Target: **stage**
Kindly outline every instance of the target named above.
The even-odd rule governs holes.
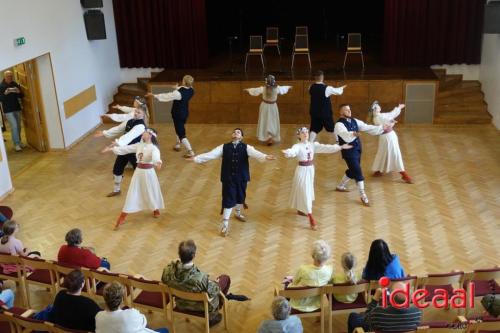
[[[365,69],[362,69],[360,59],[355,55],[350,56],[348,65],[345,70],[341,69],[344,53],[326,49],[316,54],[312,53],[312,70],[307,66],[305,57],[297,59],[292,71],[290,56],[279,57],[270,51],[265,53],[266,72],[261,69],[260,58],[249,60],[248,71],[244,71],[242,62],[245,54],[239,54],[232,59],[239,59],[236,64],[228,65],[228,59],[223,56],[213,58],[209,67],[201,69],[164,70],[149,81],[148,89],[154,93],[173,91],[171,86],[179,82],[186,73],[195,77],[195,94],[190,103],[189,123],[216,123],[253,124],[257,122],[260,97],[252,97],[242,89],[263,86],[265,74],[274,74],[279,85],[289,85],[294,88],[287,94],[278,97],[281,124],[309,124],[309,85],[314,82],[314,72],[320,69],[325,72],[325,83],[336,86],[348,85],[342,96],[332,96],[335,116],[338,116],[336,106],[345,103],[351,104],[354,117],[365,119],[369,105],[375,100],[379,101],[384,111],[388,110],[400,103],[408,104],[407,111],[411,116],[404,113],[397,119],[401,122],[416,123],[432,123],[436,96],[439,86],[439,79],[430,68],[401,68],[385,67],[378,64],[368,56],[365,57]],[[155,101],[151,105],[154,122],[170,122],[169,110],[172,104]]]

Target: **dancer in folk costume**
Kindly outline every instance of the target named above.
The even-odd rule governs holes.
[[[162,164],[157,138],[157,132],[153,129],[149,128],[142,134],[140,143],[123,146],[118,146],[114,144],[105,148],[103,152],[113,151],[118,156],[134,153],[137,158],[137,166],[132,177],[123,209],[115,225],[115,230],[124,223],[128,214],[138,212],[144,210],[149,210],[153,211],[153,216],[156,218],[160,216],[160,209],[164,209],[164,202],[159,182],[154,167],[158,170],[161,168]]]
[[[262,95],[262,101],[259,108],[259,116],[257,128],[257,137],[259,141],[268,143],[266,145],[271,145],[275,142],[281,141],[280,134],[280,122],[278,106],[276,102],[278,95],[286,94],[292,87],[290,86],[281,86],[277,85],[274,75],[268,75],[265,81],[266,85],[261,87],[244,89],[246,91],[252,96],[257,96]]]
[[[229,220],[233,208],[237,208],[235,216],[240,221],[245,222],[246,218],[241,211],[245,205],[247,183],[250,181],[249,160],[249,156],[261,161],[276,159],[273,155],[267,155],[257,150],[252,146],[242,142],[243,136],[243,131],[239,128],[234,128],[232,135],[232,141],[228,143],[220,145],[209,152],[195,156],[189,159],[197,163],[203,163],[215,159],[222,158],[221,171],[222,193],[222,209],[223,219],[220,230],[221,234],[225,237],[229,232]]]
[[[294,145],[290,148],[282,151],[287,158],[297,158],[299,162],[295,171],[289,203],[292,208],[296,209],[298,214],[304,216],[308,216],[311,229],[316,230],[316,222],[312,215],[312,204],[315,198],[314,189],[314,180],[315,170],[313,161],[315,153],[335,153],[343,149],[349,149],[353,146],[346,144],[340,146],[337,144],[332,145],[328,144],[321,144],[317,142],[313,143],[309,141],[309,131],[306,127],[298,128],[297,134],[300,142]]]
[[[147,107],[146,98],[139,96],[134,96],[133,107],[126,106],[122,106],[118,104],[112,106],[113,109],[119,110],[124,113],[108,113],[101,116],[103,119],[108,118],[115,122],[120,122],[127,121],[134,118],[134,113],[135,109],[141,108],[145,109],[145,119],[149,119],[149,112]]]
[[[378,125],[380,126],[369,125],[360,120],[351,117],[351,110],[349,104],[344,104],[340,106],[340,117],[335,126],[335,133],[338,137],[341,145],[348,143],[354,148],[342,151],[342,157],[345,161],[348,168],[340,183],[336,188],[336,191],[343,192],[348,192],[347,185],[350,179],[355,179],[356,180],[359,191],[362,204],[366,206],[370,206],[369,201],[364,189],[364,179],[360,165],[361,159],[361,141],[359,137],[359,132],[366,132],[371,135],[380,135],[388,132],[392,130],[392,124]]]
[[[332,111],[332,106],[330,98],[333,95],[342,95],[346,85],[336,88],[331,86],[327,86],[324,82],[324,75],[323,71],[318,71],[315,76],[316,82],[310,86],[309,90],[310,98],[310,114],[311,120],[309,141],[314,142],[317,135],[321,132],[324,127],[327,132],[334,133],[334,121]]]
[[[195,154],[189,141],[186,136],[186,131],[185,127],[189,114],[189,100],[193,97],[194,93],[193,85],[194,81],[193,77],[189,75],[185,75],[182,80],[182,85],[179,87],[178,85],[174,86],[175,90],[173,92],[157,94],[147,93],[146,97],[154,96],[159,102],[168,102],[173,101],[171,112],[172,117],[176,134],[176,143],[173,148],[176,152],[181,150],[181,142],[187,152],[183,157],[193,157]]]
[[[99,131],[95,134],[95,137],[100,137],[113,138],[121,136],[114,141],[117,146],[124,146],[134,144],[140,141],[142,135],[146,128],[147,120],[146,116],[147,108],[144,104],[138,107],[140,108],[135,108],[133,114],[133,118],[123,122],[116,126],[107,130]],[[121,194],[121,185],[123,178],[124,169],[129,162],[133,167],[135,169],[137,162],[135,153],[129,153],[131,154],[119,155],[117,156],[113,167],[114,183],[113,191],[106,196],[111,197]]]
[[[383,135],[380,135],[379,139],[378,150],[372,166],[373,176],[381,176],[385,173],[394,172],[398,172],[401,174],[403,181],[410,184],[413,183],[412,179],[405,170],[398,140],[398,137],[394,130],[393,130]],[[405,105],[404,104],[400,104],[391,111],[382,113],[378,101],[374,101],[371,106],[369,112],[368,121],[375,125],[396,124],[395,120],[400,114]]]

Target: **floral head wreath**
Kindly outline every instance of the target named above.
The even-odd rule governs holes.
[[[308,133],[309,131],[307,127],[301,127],[297,130],[296,134],[297,132],[297,135],[300,135],[300,133],[304,133],[306,132]]]
[[[150,134],[156,138],[157,136],[157,134],[151,129],[146,129],[146,132],[150,133]]]
[[[376,105],[379,105],[379,103],[376,99],[371,105],[369,109],[369,113],[373,113],[373,111]]]

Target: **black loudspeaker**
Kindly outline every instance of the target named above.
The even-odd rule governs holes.
[[[500,34],[500,1],[491,1],[485,5],[484,21],[484,25],[483,32],[487,34]]]
[[[84,13],[84,19],[86,31],[87,36],[88,40],[97,40],[106,39],[106,33],[104,15],[100,10],[89,10]]]
[[[87,9],[88,8],[102,8],[103,6],[103,1],[101,0],[80,0],[81,4],[82,7]]]

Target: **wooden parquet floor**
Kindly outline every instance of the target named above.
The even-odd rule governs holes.
[[[342,253],[348,250],[357,255],[359,271],[364,266],[371,240],[384,237],[394,253],[398,253],[407,272],[418,275],[455,269],[468,270],[500,264],[500,135],[491,125],[465,126],[432,126],[402,125],[397,128],[406,168],[416,182],[412,185],[402,183],[397,174],[378,178],[370,177],[370,169],[376,150],[377,138],[363,134],[364,154],[362,164],[365,173],[367,192],[372,204],[370,208],[361,206],[355,184],[351,184],[351,193],[339,193],[334,190],[346,167],[340,155],[316,155],[316,198],[313,211],[319,223],[318,231],[309,231],[307,219],[297,216],[287,203],[296,162],[282,157],[281,151],[295,143],[295,125],[282,125],[283,144],[271,147],[256,145],[259,150],[277,155],[279,160],[262,163],[251,161],[252,180],[248,189],[248,223],[232,220],[230,237],[222,238],[218,234],[221,187],[219,180],[220,162],[214,160],[203,166],[188,162],[171,149],[174,137],[173,127],[169,124],[155,125],[158,129],[164,168],[158,173],[167,206],[160,219],[153,219],[150,212],[132,214],[119,232],[111,229],[124,203],[125,195],[113,198],[104,197],[112,188],[112,167],[115,156],[98,153],[108,141],[88,137],[68,152],[46,153],[13,179],[15,192],[2,203],[14,207],[16,220],[22,225],[19,237],[27,247],[40,250],[45,258],[54,259],[67,231],[74,227],[82,228],[84,235],[84,244],[95,247],[98,254],[109,258],[113,271],[133,274],[140,273],[150,278],[159,279],[163,268],[170,260],[176,259],[178,241],[193,238],[199,247],[195,263],[214,278],[220,273],[228,273],[232,280],[231,292],[250,296],[253,300],[242,303],[231,301],[229,305],[230,332],[255,332],[260,322],[269,317],[273,288],[286,275],[292,275],[300,264],[310,262],[310,246],[314,240],[325,239],[331,244],[335,269],[340,269],[339,260]],[[196,152],[201,153],[229,140],[233,125],[188,125],[189,137]],[[49,303],[46,292],[36,292],[34,306],[39,309]],[[177,327],[181,333],[202,330],[198,323],[180,323]],[[255,144],[255,125],[243,126],[249,144]],[[319,324],[312,320],[303,320],[306,332],[319,332]],[[337,316],[333,329],[345,331],[345,316]],[[153,328],[164,324],[158,315],[150,315]],[[132,172],[129,168],[122,187],[126,193]],[[322,133],[319,140],[326,143],[332,141],[328,134]],[[214,328],[214,332],[225,331],[221,325]]]

